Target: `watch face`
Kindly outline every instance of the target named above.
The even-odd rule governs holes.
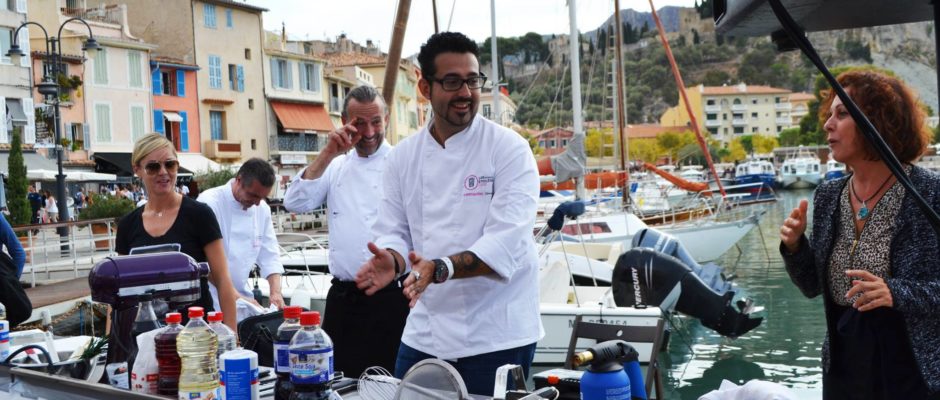
[[[434,260],[435,265],[434,276],[434,280],[436,283],[440,283],[444,282],[447,278],[447,274],[448,270],[446,264],[442,261],[438,259]]]

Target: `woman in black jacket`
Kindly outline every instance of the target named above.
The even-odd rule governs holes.
[[[850,167],[854,174],[821,185],[815,193],[812,238],[806,239],[807,202],[803,199],[781,226],[781,252],[792,281],[808,298],[823,294],[828,332],[823,347],[823,394],[825,399],[930,399],[940,394],[940,320],[936,314],[940,307],[940,248],[936,235],[907,192],[864,138],[839,98],[831,91],[820,106],[820,120],[826,130],[832,158]],[[912,164],[924,151],[929,140],[923,112],[913,93],[898,79],[874,72],[859,70],[842,73],[837,79],[874,125],[900,161],[915,187],[934,208],[940,211],[940,176]]]

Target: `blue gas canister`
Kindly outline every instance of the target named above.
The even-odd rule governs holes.
[[[597,344],[586,351],[576,354],[574,360],[574,366],[589,364],[588,370],[583,374],[580,384],[581,400],[634,400],[647,398],[644,387],[638,361],[638,353],[633,347],[621,340],[615,340]],[[625,364],[629,371],[624,369]],[[631,378],[635,381],[631,384]]]

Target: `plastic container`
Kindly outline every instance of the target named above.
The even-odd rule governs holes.
[[[188,313],[190,320],[177,337],[177,349],[181,362],[181,371],[179,382],[178,398],[182,400],[189,400],[216,399],[220,397],[219,384],[219,378],[216,355],[218,344],[218,340],[216,335],[203,318],[204,313],[202,307],[190,307]]]
[[[10,326],[8,321],[4,320],[0,320],[0,361],[5,361],[10,354],[10,345],[9,328]]]
[[[220,358],[220,378],[222,394],[222,399],[227,400],[259,400],[259,379],[258,356],[254,351],[242,349],[237,349],[224,353]]]
[[[177,396],[178,390],[179,378],[181,370],[181,362],[177,350],[177,338],[182,329],[181,322],[181,314],[176,312],[167,314],[166,319],[167,325],[155,338],[155,348],[158,365],[158,379],[157,386],[159,395],[172,396]]]
[[[290,379],[289,346],[291,340],[296,332],[301,328],[299,319],[303,310],[300,306],[288,306],[283,309],[284,321],[278,328],[274,346],[274,365],[277,376],[277,380],[275,386],[275,400],[289,400],[292,389]]]
[[[236,349],[236,334],[226,325],[222,322],[224,317],[223,312],[210,312],[207,319],[212,330],[216,333],[218,340],[218,347],[216,355],[217,360],[223,353]]]
[[[332,392],[331,383],[333,376],[333,344],[329,336],[320,327],[320,315],[318,311],[302,312],[300,320],[301,330],[297,331],[290,343],[289,356],[291,371],[290,377],[293,388],[290,400],[325,400],[330,398]]]
[[[5,306],[1,303],[0,304],[0,320],[7,320],[7,315]]]

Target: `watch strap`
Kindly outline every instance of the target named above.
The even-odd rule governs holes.
[[[454,266],[452,260],[448,257],[442,257],[441,259],[446,266],[448,271],[447,278],[444,280],[452,278],[454,274]]]

